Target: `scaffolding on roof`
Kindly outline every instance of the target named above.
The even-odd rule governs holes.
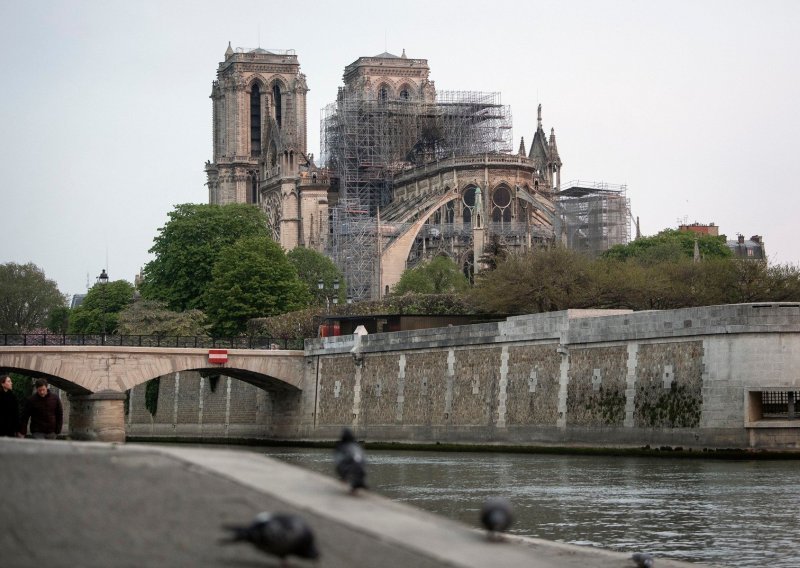
[[[404,98],[384,100],[364,97],[362,93],[351,93],[341,87],[336,102],[324,107],[321,122],[322,162],[339,181],[339,204],[332,208],[330,255],[344,273],[348,283],[348,293],[356,300],[367,299],[372,295],[378,250],[376,215],[378,210],[391,202],[394,176],[407,169],[446,157],[491,153],[510,153],[513,149],[510,107],[501,105],[501,94],[472,91],[439,91],[434,102]]]
[[[578,180],[562,184],[561,190],[555,193],[556,217],[556,235],[560,235],[568,249],[580,251],[595,257],[614,245],[629,243],[631,222],[630,209],[630,202],[626,195],[627,186],[600,182],[587,182]]]

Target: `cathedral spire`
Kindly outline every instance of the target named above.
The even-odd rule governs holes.
[[[407,57],[405,51],[405,49],[403,48],[401,56],[401,58],[406,59]]]
[[[555,163],[560,164],[560,159],[556,143],[556,138],[554,132],[554,128],[551,128],[551,132],[548,145],[548,150],[550,154],[550,159]]]
[[[539,105],[538,103],[537,120],[537,130],[542,129],[542,107],[541,102]]]
[[[225,57],[226,59],[232,55],[234,54],[234,52],[231,46],[231,42],[229,40],[228,46],[225,52]]]
[[[519,149],[518,154],[522,156],[526,156],[525,144],[524,140],[524,136],[522,137],[521,138],[520,145]]]

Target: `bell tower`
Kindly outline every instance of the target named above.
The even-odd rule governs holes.
[[[229,42],[224,61],[219,64],[217,78],[212,84],[213,159],[205,164],[210,204],[245,203],[259,204],[261,200],[261,186],[266,179],[277,174],[284,176],[297,175],[302,156],[306,155],[306,94],[308,89],[294,50],[275,50],[238,48],[234,51]]]

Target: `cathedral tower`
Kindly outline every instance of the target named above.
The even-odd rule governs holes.
[[[306,94],[308,89],[294,50],[238,49],[234,51],[229,44],[225,54],[225,60],[219,64],[216,80],[212,83],[213,119],[213,160],[206,164],[210,204],[242,203],[260,203],[260,182],[280,171],[284,175],[296,175],[306,152]]]

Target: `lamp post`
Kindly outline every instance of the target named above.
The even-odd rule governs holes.
[[[101,274],[97,278],[97,283],[101,285],[102,315],[102,344],[105,345],[106,333],[106,312],[107,308],[105,300],[105,285],[108,283],[109,279],[108,275],[105,269],[102,269]]]
[[[334,279],[332,284],[333,292],[332,296],[327,294],[325,291],[325,284],[322,278],[320,278],[317,283],[318,289],[321,293],[325,299],[326,303],[326,309],[330,309],[331,302],[335,305],[338,304],[338,293],[340,284],[338,278]]]

